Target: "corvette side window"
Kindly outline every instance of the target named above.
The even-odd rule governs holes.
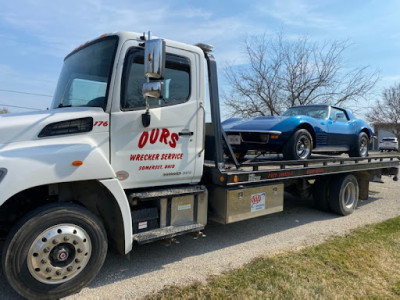
[[[348,119],[345,112],[339,109],[333,108],[331,108],[331,113],[329,119],[336,122],[344,122],[344,123],[348,121]]]

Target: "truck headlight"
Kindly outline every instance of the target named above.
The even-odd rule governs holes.
[[[5,176],[7,172],[7,169],[3,168],[0,168],[0,183]]]

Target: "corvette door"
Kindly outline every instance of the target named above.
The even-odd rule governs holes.
[[[330,113],[328,124],[328,142],[330,146],[338,147],[338,150],[347,150],[351,145],[353,141],[356,128],[355,123],[349,119],[345,112],[345,111],[332,107]]]

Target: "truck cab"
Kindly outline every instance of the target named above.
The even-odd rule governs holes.
[[[203,146],[204,98],[204,53],[197,47],[166,40],[165,74],[163,80],[168,88],[162,98],[150,98],[146,107],[146,101],[142,94],[142,87],[146,80],[144,76],[144,36],[132,33],[123,32],[106,36],[83,45],[66,57],[51,107],[53,112],[70,108],[78,109],[93,107],[93,111],[103,111],[93,121],[93,130],[99,130],[109,134],[108,138],[100,145],[107,160],[120,180],[121,185],[124,189],[171,184],[199,183],[202,173],[204,156]],[[143,127],[141,119],[147,108],[151,118],[149,126]]]

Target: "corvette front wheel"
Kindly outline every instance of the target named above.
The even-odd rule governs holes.
[[[308,159],[311,155],[312,147],[313,143],[311,134],[305,129],[300,129],[296,131],[293,134],[286,143],[283,148],[283,153],[284,159],[289,160],[303,160]]]

